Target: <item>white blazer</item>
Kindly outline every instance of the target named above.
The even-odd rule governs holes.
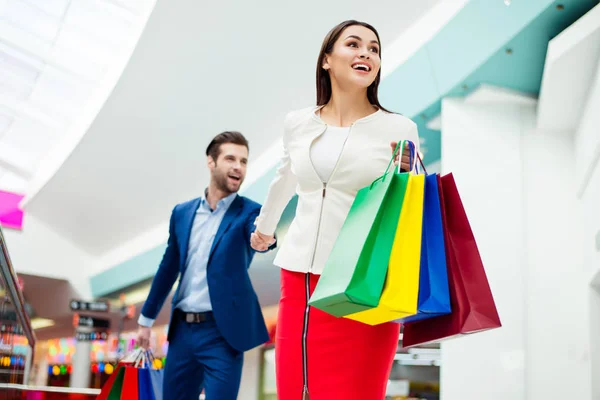
[[[358,191],[368,185],[384,173],[392,155],[390,141],[411,140],[419,149],[419,140],[416,123],[406,117],[380,110],[353,123],[339,158],[328,181],[323,183],[313,166],[310,156],[310,147],[314,140],[326,131],[327,125],[314,113],[321,107],[312,107],[289,113],[285,118],[283,141],[284,153],[257,221],[257,231],[269,235],[273,234],[286,206],[295,193],[299,195],[295,217],[279,248],[274,264],[285,269],[305,273],[321,274],[327,260]]]

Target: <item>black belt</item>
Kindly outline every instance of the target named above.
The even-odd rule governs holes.
[[[175,313],[177,318],[189,323],[200,323],[210,321],[214,321],[214,317],[212,311],[202,312],[184,312],[176,308]]]

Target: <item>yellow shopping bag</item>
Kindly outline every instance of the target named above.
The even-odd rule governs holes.
[[[386,279],[383,291],[377,307],[345,316],[347,318],[371,325],[376,325],[408,316],[417,313],[419,286],[422,226],[425,180],[425,175],[410,175],[390,257]]]

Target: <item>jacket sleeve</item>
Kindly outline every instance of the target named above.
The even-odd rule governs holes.
[[[149,295],[141,310],[141,314],[148,319],[155,319],[160,311],[166,298],[171,290],[179,274],[179,264],[180,258],[174,226],[175,216],[175,208],[171,215],[169,230],[169,236],[166,249],[161,262],[152,283]]]
[[[283,149],[283,153],[274,179],[270,185],[266,199],[263,205],[257,221],[257,225],[256,229],[261,233],[268,235],[273,235],[285,208],[295,193],[297,184],[297,178],[291,170],[291,162],[288,149],[289,139],[291,133],[290,122],[291,117],[289,113],[284,122]]]

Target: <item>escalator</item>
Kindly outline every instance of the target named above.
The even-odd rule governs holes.
[[[12,265],[7,246],[0,226],[0,400],[82,400],[95,399],[100,390],[94,389],[78,389],[55,387],[33,387],[28,385],[36,340],[35,334],[32,328],[28,308],[24,300],[23,293]]]

